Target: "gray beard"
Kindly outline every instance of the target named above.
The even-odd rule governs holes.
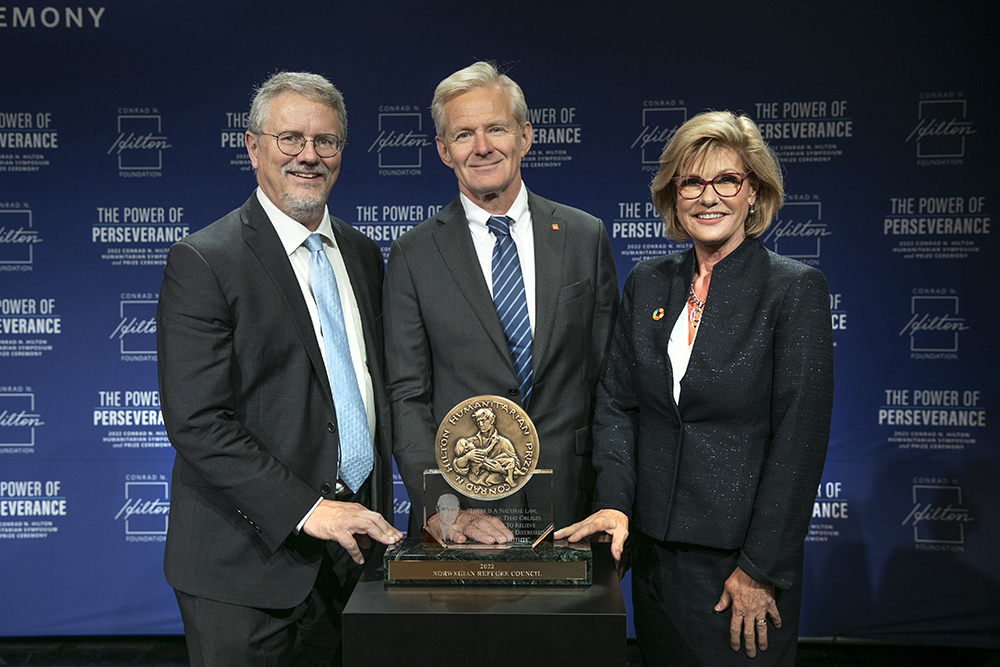
[[[298,219],[313,220],[321,217],[325,207],[326,201],[324,197],[319,196],[312,199],[307,199],[299,198],[287,193],[283,193],[282,197],[284,208],[288,215],[294,219]]]

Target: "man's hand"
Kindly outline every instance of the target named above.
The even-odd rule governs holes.
[[[394,544],[402,538],[402,533],[386,522],[382,515],[357,503],[331,501],[324,498],[311,514],[303,526],[303,532],[318,539],[336,541],[348,552],[356,563],[364,564],[362,549],[370,546],[369,537],[385,545]]]
[[[747,654],[751,658],[755,656],[757,646],[762,651],[767,649],[767,615],[771,617],[773,624],[776,629],[781,627],[781,619],[776,606],[773,586],[760,583],[749,576],[742,569],[737,568],[725,583],[724,590],[715,608],[715,612],[722,612],[732,604],[732,617],[730,631],[730,641],[733,651],[740,651],[741,639]]]
[[[503,544],[513,541],[514,537],[512,533],[503,522],[478,510],[472,509],[464,509],[459,512],[453,525],[449,527],[441,526],[439,520],[439,514],[435,514],[428,519],[428,527],[435,531],[445,539],[449,539],[457,543],[463,543],[470,540],[485,544]]]

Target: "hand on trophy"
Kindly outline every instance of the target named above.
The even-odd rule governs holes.
[[[510,530],[498,519],[476,509],[457,510],[447,507],[439,507],[439,512],[428,519],[428,527],[443,539],[459,543],[463,543],[470,540],[485,544],[503,544],[513,541],[514,537]]]
[[[623,577],[629,566],[629,560],[625,551],[625,542],[629,533],[628,529],[629,519],[625,514],[617,510],[603,509],[594,513],[585,519],[556,531],[553,539],[567,539],[572,544],[590,536],[592,542],[611,542],[611,553],[616,562],[619,577]]]
[[[306,534],[319,539],[336,541],[345,549],[356,563],[361,564],[365,563],[362,550],[370,547],[369,537],[385,545],[391,545],[402,539],[402,533],[387,523],[380,514],[356,503],[322,500],[307,519],[302,529]]]

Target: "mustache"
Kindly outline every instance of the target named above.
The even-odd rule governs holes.
[[[282,174],[287,175],[294,172],[299,173],[304,173],[315,174],[323,177],[324,178],[330,178],[330,170],[321,165],[310,166],[302,165],[287,164],[282,169]]]

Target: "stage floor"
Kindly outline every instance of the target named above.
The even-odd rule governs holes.
[[[0,638],[0,665],[26,665],[52,667],[84,667],[137,665],[145,667],[182,667],[188,665],[183,637],[107,637],[77,638]],[[799,649],[797,667],[936,667],[953,665],[964,667],[1000,667],[1000,651],[947,647],[876,645],[837,642],[831,643],[802,642]],[[634,643],[630,641],[628,667],[642,667]]]

